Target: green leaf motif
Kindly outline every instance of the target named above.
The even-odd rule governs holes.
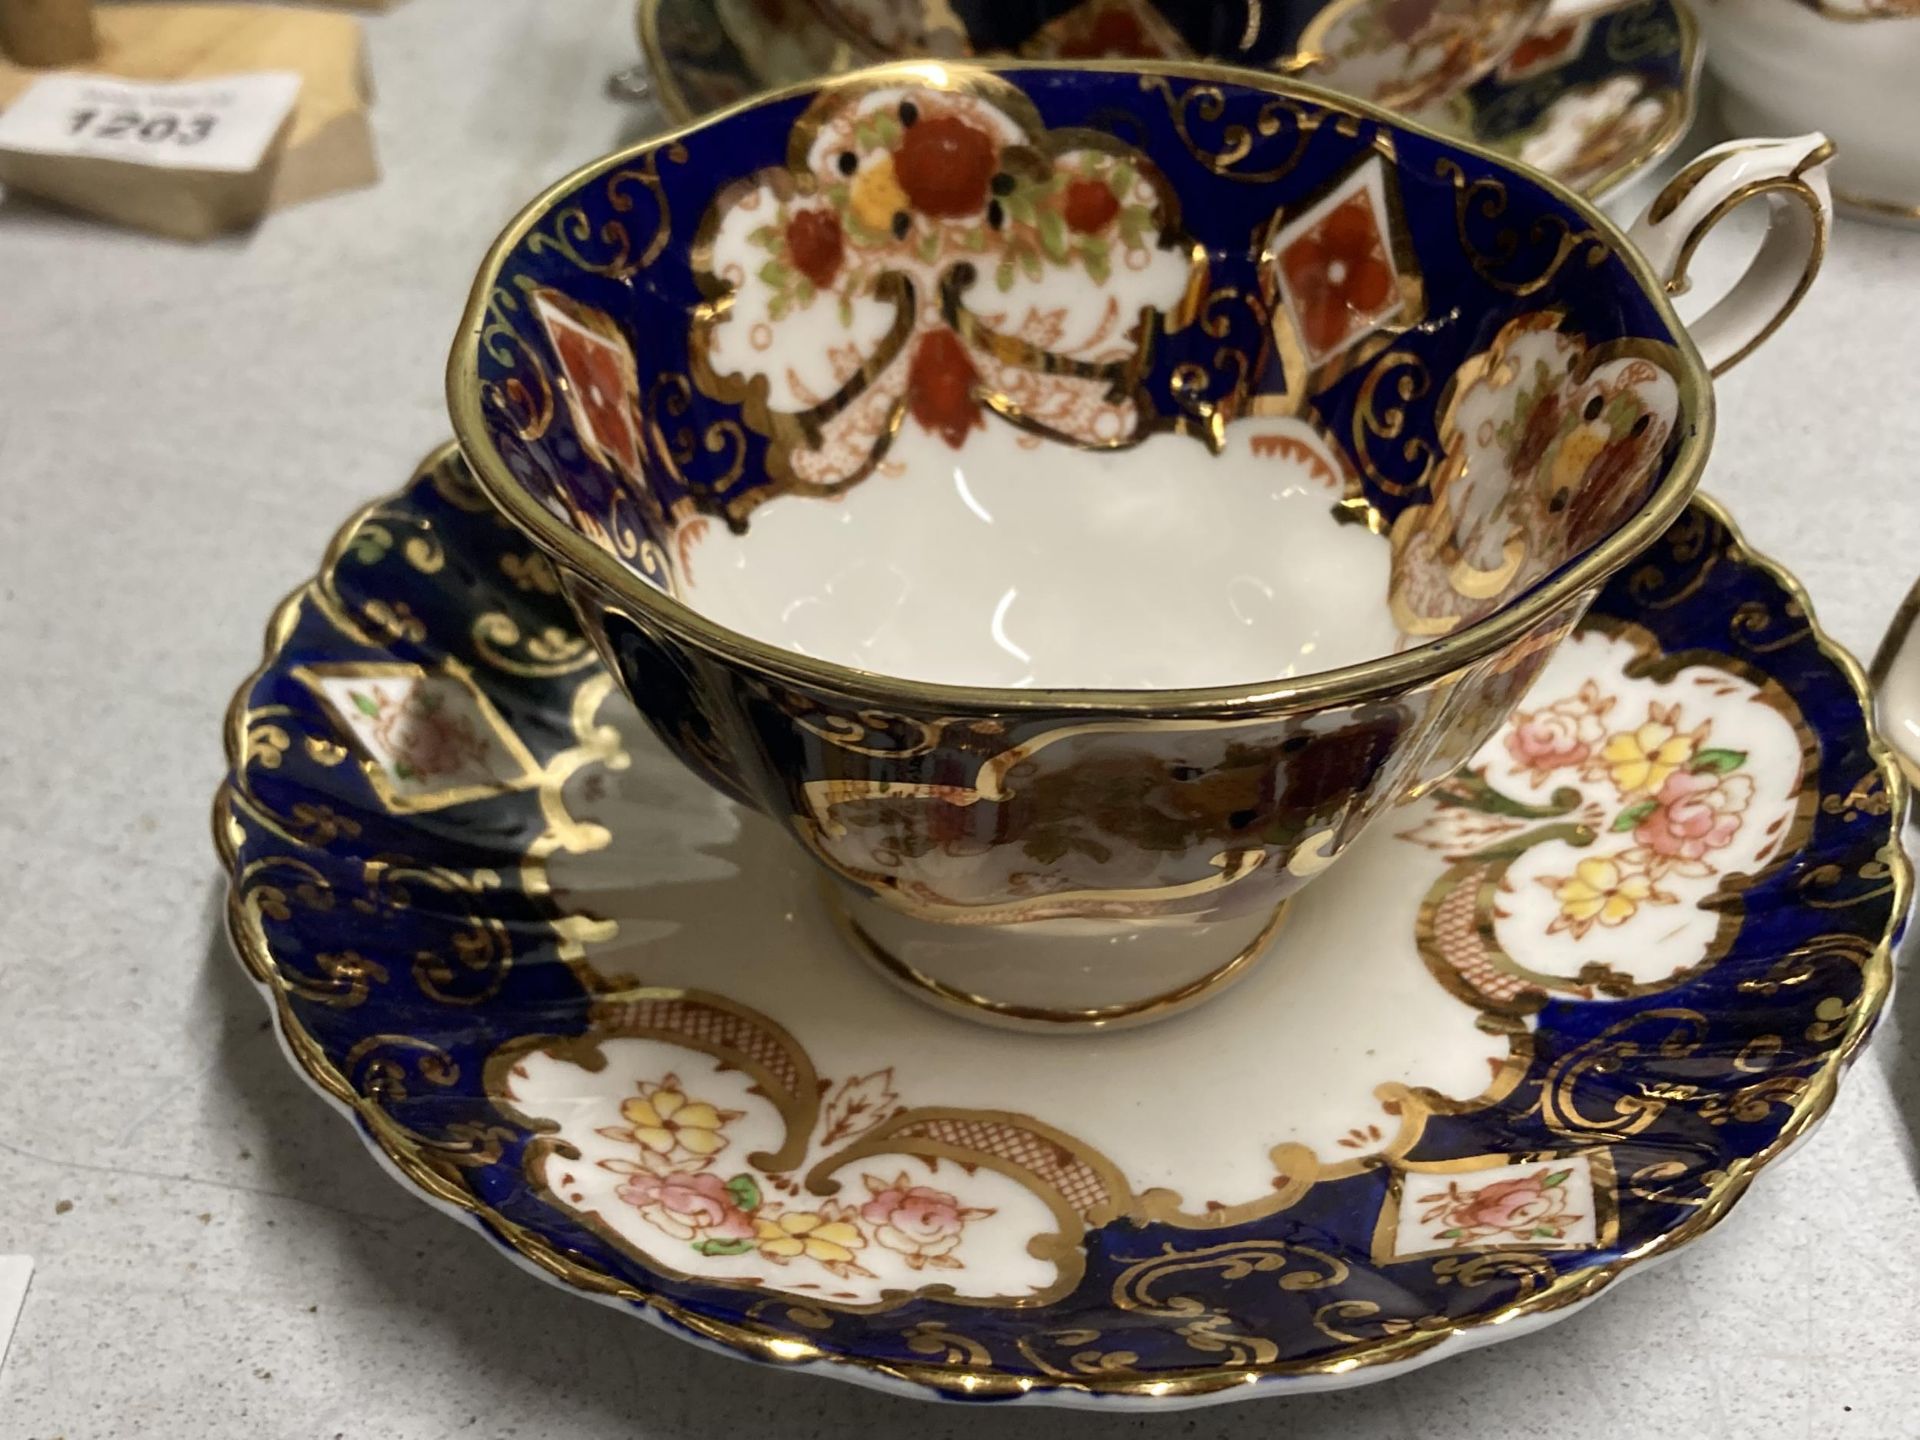
[[[781,261],[771,259],[761,265],[757,273],[759,278],[769,285],[783,290],[791,281],[793,272]]]
[[[1441,804],[1520,819],[1549,819],[1566,815],[1578,808],[1582,799],[1581,793],[1573,787],[1561,787],[1552,792],[1546,805],[1531,805],[1504,794],[1478,773],[1469,771],[1456,776],[1435,789],[1434,798]]]
[[[392,545],[392,537],[386,529],[377,525],[367,525],[353,537],[350,548],[355,559],[362,564],[372,564],[381,559]]]
[[[1068,234],[1063,217],[1056,211],[1048,210],[1041,213],[1039,220],[1039,232],[1040,242],[1048,257],[1057,263],[1066,263],[1069,258]]]
[[[402,780],[411,781],[419,779],[419,772],[410,764],[403,760],[398,760],[393,763],[393,770],[396,776]]]
[[[768,309],[769,318],[776,321],[783,319],[790,307],[790,301],[788,295],[781,294],[776,296],[769,302]]]
[[[1110,275],[1111,268],[1106,247],[1102,245],[1097,250],[1091,245],[1085,245],[1082,252],[1086,271],[1089,277],[1097,284],[1104,284]]]
[[[1712,772],[1720,774],[1727,774],[1743,765],[1748,757],[1748,752],[1723,748],[1711,748],[1698,752],[1689,768],[1693,773]]]
[[[1621,833],[1631,831],[1658,808],[1658,801],[1651,799],[1647,799],[1625,809],[1616,818],[1610,827],[1612,833]]]
[[[1044,268],[1039,252],[1031,247],[1023,247],[1018,253],[1018,259],[1021,269],[1030,280],[1038,281],[1043,278]]]
[[[742,1210],[750,1212],[758,1208],[762,1201],[762,1194],[753,1176],[744,1172],[733,1177],[725,1183],[725,1188]]]
[[[691,1247],[699,1253],[710,1256],[722,1256],[743,1254],[752,1251],[756,1244],[750,1239],[709,1239],[694,1242]]]
[[[1113,170],[1108,177],[1108,183],[1116,198],[1125,202],[1137,179],[1137,173],[1132,163],[1122,160]]]
[[[1151,222],[1150,213],[1146,207],[1137,205],[1123,207],[1117,219],[1121,240],[1127,248],[1140,248]]]
[[[1440,1232],[1438,1238],[1447,1239],[1456,1239],[1461,1237],[1464,1232],[1460,1227],[1454,1227],[1447,1230]]]
[[[795,288],[795,301],[799,306],[804,307],[810,304],[815,294],[815,289],[811,281],[802,276]]]
[[[775,225],[766,224],[754,228],[748,235],[749,242],[765,248],[771,248],[779,237],[780,231]]]
[[[1003,259],[996,269],[995,276],[996,287],[1003,292],[1010,290],[1015,278],[1015,272],[1014,265],[1011,259]]]
[[[838,318],[843,327],[850,328],[853,322],[853,307],[850,299],[843,294],[838,301]]]
[[[369,717],[378,717],[381,711],[379,704],[373,699],[361,691],[348,692],[356,708],[363,714]]]
[[[938,232],[928,228],[920,236],[915,245],[916,252],[921,260],[930,264],[938,258],[941,242],[941,238]]]
[[[1553,1228],[1543,1226],[1535,1228],[1532,1232],[1532,1238],[1560,1238],[1560,1232]]]
[[[1573,1174],[1571,1166],[1550,1173],[1541,1180],[1542,1188],[1549,1189],[1561,1186]]]

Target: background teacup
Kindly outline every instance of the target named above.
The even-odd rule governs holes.
[[[1700,0],[1695,12],[1708,39],[1708,65],[1724,87],[1720,104],[1734,130],[1776,131],[1819,127],[1836,141],[1833,187],[1840,204],[1875,219],[1920,224],[1920,41],[1920,0]]]
[[[1549,182],[1324,91],[1207,67],[1086,68],[889,66],[758,100],[584,168],[529,205],[487,257],[450,362],[449,397],[460,442],[496,503],[559,562],[566,591],[612,668],[670,747],[724,792],[780,820],[833,877],[856,941],[896,980],[977,1016],[1042,1026],[1138,1021],[1215,992],[1261,953],[1285,902],[1393,802],[1441,783],[1486,740],[1603,582],[1679,514],[1704,462],[1712,420],[1708,370],[1757,344],[1804,290],[1825,240],[1824,141],[1759,142],[1703,158],[1657,201],[1638,231],[1660,274],[1600,214]],[[1777,221],[1757,262],[1689,339],[1664,297],[1704,232],[1742,195],[1768,199]]]
[[[819,76],[853,64],[922,57],[951,60],[1009,57],[1043,60],[1211,60],[1291,73],[1373,103],[1410,111],[1445,101],[1490,71],[1513,50],[1549,9],[1549,0],[1177,0],[962,0],[933,7],[905,0],[779,0],[771,17],[763,0],[720,0],[718,11],[731,37],[763,77],[794,73]]]

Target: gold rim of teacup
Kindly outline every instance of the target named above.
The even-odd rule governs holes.
[[[1362,101],[1263,72],[1204,62],[911,62],[871,67],[759,94],[576,168],[535,196],[503,230],[481,264],[449,358],[446,392],[455,434],[485,493],[507,517],[562,563],[682,642],[769,677],[870,703],[891,703],[965,715],[1023,712],[1113,714],[1152,719],[1290,711],[1393,697],[1452,675],[1517,643],[1584,592],[1605,582],[1656,539],[1684,510],[1706,461],[1715,424],[1712,387],[1705,363],[1667,297],[1666,285],[1610,218],[1567,186],[1482,146],[1456,139]],[[1400,652],[1294,679],[1175,689],[1006,688],[938,683],[867,671],[796,653],[725,627],[653,585],[550,512],[513,475],[489,436],[478,363],[489,303],[508,260],[527,237],[583,186],[713,126],[798,97],[891,82],[958,90],[974,80],[1027,72],[1134,74],[1241,87],[1342,112],[1474,156],[1508,177],[1538,186],[1577,214],[1633,277],[1669,333],[1679,364],[1678,386],[1683,409],[1693,420],[1666,473],[1637,513],[1585,555],[1487,618]]]

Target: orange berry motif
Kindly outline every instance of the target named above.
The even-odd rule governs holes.
[[[829,209],[800,210],[787,222],[786,241],[795,267],[818,289],[830,288],[844,258],[844,239],[838,216]]]
[[[1070,230],[1083,234],[1095,232],[1105,227],[1119,211],[1119,202],[1112,190],[1104,181],[1093,179],[1080,179],[1072,182],[1065,188],[1062,204],[1062,215]]]
[[[910,413],[923,428],[940,436],[958,450],[972,428],[985,428],[980,405],[973,392],[980,377],[957,334],[942,327],[926,333],[917,345],[908,371],[907,391]]]

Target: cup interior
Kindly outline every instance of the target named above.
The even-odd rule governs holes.
[[[751,104],[578,173],[525,212],[489,260],[449,382],[463,441],[511,514],[573,560],[591,546],[663,620],[872,673],[997,689],[1189,690],[1286,680],[1387,656],[1489,620],[1558,585],[1597,547],[1620,549],[1683,502],[1708,393],[1697,359],[1618,233],[1564,191],[1325,93],[1210,72],[894,66]]]

